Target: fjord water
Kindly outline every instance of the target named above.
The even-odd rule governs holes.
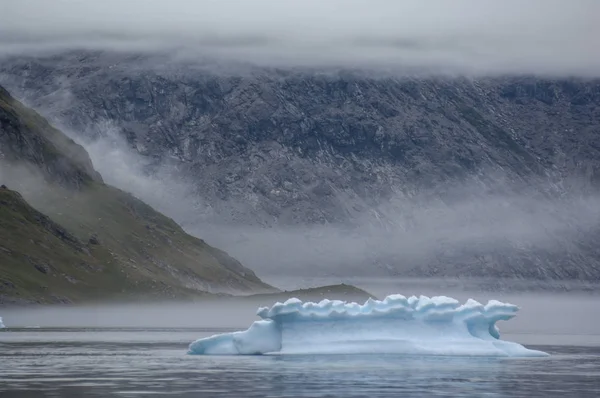
[[[335,396],[358,397],[424,396],[499,397],[597,397],[600,390],[600,347],[544,346],[529,346],[551,353],[549,358],[524,359],[421,357],[383,355],[308,355],[223,357],[184,356],[188,342],[197,337],[224,330],[156,329],[18,329],[2,333],[0,357],[0,396],[5,397],[164,396],[181,397],[331,397]]]
[[[245,329],[254,317],[253,304],[185,304],[100,306],[79,308],[44,308],[40,310],[2,309],[2,315],[9,328],[0,332],[0,397],[71,397],[94,396],[103,397],[152,396],[191,397],[379,397],[398,396],[521,397],[597,397],[600,392],[600,330],[598,323],[598,295],[578,293],[504,293],[462,292],[478,299],[498,299],[518,304],[522,308],[514,320],[499,323],[502,338],[550,353],[550,357],[521,359],[450,357],[391,355],[286,355],[227,357],[185,355],[190,342],[213,334]],[[455,292],[440,289],[440,294],[460,296]],[[403,294],[414,294],[405,287]]]

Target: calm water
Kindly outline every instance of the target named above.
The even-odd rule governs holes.
[[[0,394],[1,398],[20,397],[126,397],[130,396],[213,397],[394,397],[398,396],[521,397],[600,397],[600,346],[593,344],[586,346],[558,345],[528,346],[550,352],[552,357],[537,359],[490,359],[356,355],[350,356],[273,356],[251,357],[205,357],[185,355],[187,345],[194,339],[230,329],[62,328],[11,329],[0,332]]]
[[[385,281],[353,281],[380,297],[390,293],[448,295],[463,301],[470,296],[485,303],[489,299],[512,302],[522,307],[516,318],[499,324],[502,337],[551,354],[548,358],[526,359],[498,359],[352,355],[318,356],[206,357],[185,355],[188,344],[198,338],[221,332],[246,329],[255,319],[256,303],[247,301],[225,304],[193,303],[72,307],[44,307],[36,309],[4,308],[0,312],[7,326],[22,326],[0,332],[0,397],[234,397],[451,397],[600,397],[600,295],[583,293],[483,291],[442,281]],[[283,288],[297,288],[302,286],[288,285],[278,281]],[[320,280],[310,284],[340,283]]]

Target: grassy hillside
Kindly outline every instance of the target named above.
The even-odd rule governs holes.
[[[76,301],[138,295],[170,298],[202,295],[208,292],[249,292],[274,290],[253,273],[227,254],[184,232],[176,223],[129,194],[105,184],[93,168],[86,151],[51,126],[40,116],[0,90],[0,181],[23,194],[4,188],[0,191],[0,302],[36,301],[41,302]]]
[[[88,248],[62,227],[28,205],[19,193],[0,187],[0,295],[27,301],[43,297],[53,301],[59,301],[68,296],[73,299],[96,294],[92,277],[103,286],[107,273],[101,272],[103,268],[100,262],[92,256]],[[110,283],[114,290],[117,286]]]

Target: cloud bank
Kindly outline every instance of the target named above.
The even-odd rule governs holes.
[[[270,66],[413,68],[476,73],[528,73],[594,76],[600,75],[600,53],[597,49],[597,39],[600,35],[600,2],[593,0],[452,0],[244,0],[105,0],[101,1],[77,0],[4,0],[0,20],[0,53],[32,53],[79,48],[159,51],[169,50],[188,57],[210,56]]]
[[[263,277],[300,276],[372,276],[407,272],[414,268],[436,263],[443,258],[451,274],[458,260],[473,263],[474,258],[501,252],[538,251],[560,255],[569,247],[577,254],[577,242],[600,225],[600,196],[584,195],[576,190],[562,198],[544,198],[533,190],[519,188],[499,178],[493,188],[503,193],[491,193],[476,183],[455,183],[455,191],[461,195],[459,201],[428,197],[426,191],[411,198],[394,197],[356,216],[351,227],[337,224],[317,225],[281,225],[268,228],[229,221],[218,209],[240,210],[247,208],[244,203],[231,199],[221,203],[203,201],[195,195],[190,181],[178,176],[178,172],[165,166],[152,175],[144,173],[146,160],[126,145],[116,126],[107,123],[96,126],[100,139],[82,142],[89,154],[95,167],[108,183],[128,191],[176,221],[189,233],[225,250]]]

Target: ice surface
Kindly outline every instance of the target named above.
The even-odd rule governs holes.
[[[501,340],[496,321],[512,319],[518,310],[518,306],[493,300],[484,305],[472,299],[461,305],[456,299],[442,296],[435,297],[390,295],[381,301],[369,299],[363,305],[335,300],[323,300],[318,303],[301,301],[293,297],[284,303],[277,303],[271,307],[258,308],[257,314],[262,320],[254,322],[247,331],[220,334],[197,340],[189,346],[188,354],[207,355],[299,354],[368,353],[384,353],[430,355],[491,356],[527,357],[548,355],[540,351],[530,350],[519,344]]]

